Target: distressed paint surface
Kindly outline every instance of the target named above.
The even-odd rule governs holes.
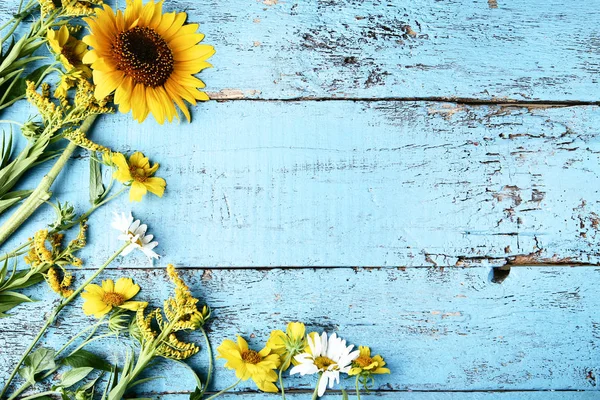
[[[202,73],[214,98],[229,98],[366,97],[463,97],[477,99],[518,100],[598,101],[600,62],[600,31],[594,21],[600,20],[600,12],[595,1],[583,1],[566,4],[562,0],[496,1],[459,0],[455,1],[330,0],[276,1],[272,0],[218,1],[170,0],[164,5],[167,10],[186,10],[193,20],[200,23],[207,42],[215,45],[218,53],[211,59],[216,68]],[[14,12],[18,0],[9,0],[0,5],[3,17]],[[108,4],[126,4],[122,1],[112,1]]]
[[[553,108],[458,105],[454,103],[398,102],[230,102],[205,104],[198,110],[196,124],[169,125],[167,134],[155,134],[160,128],[151,121],[140,126],[121,115],[102,118],[92,137],[121,151],[141,150],[162,165],[159,174],[169,183],[163,200],[150,196],[132,209],[148,223],[161,245],[157,251],[171,262],[194,266],[456,266],[483,263],[493,265],[543,263],[598,263],[597,235],[600,207],[598,203],[600,144],[597,134],[600,118],[598,106]],[[126,196],[98,212],[90,221],[93,243],[85,257],[90,265],[99,265],[117,245],[115,237],[104,233],[104,223],[115,209],[130,209]],[[87,208],[88,159],[84,155],[74,162],[55,188],[58,199],[72,201],[81,212]],[[49,213],[41,213],[5,248],[9,249],[52,217]],[[141,256],[126,265],[147,266]],[[45,172],[41,170],[31,180],[32,187]]]
[[[293,319],[305,320],[314,329],[334,329],[355,344],[366,343],[385,355],[394,374],[378,378],[378,392],[365,398],[424,400],[586,400],[598,397],[596,378],[599,368],[598,269],[592,266],[600,262],[597,233],[600,215],[598,200],[600,31],[594,22],[600,15],[595,2],[532,1],[517,3],[503,0],[457,1],[254,0],[230,2],[171,0],[165,6],[168,10],[186,9],[217,50],[212,69],[201,73],[212,99],[231,101],[204,103],[193,111],[195,123],[159,127],[152,120],[140,125],[121,115],[99,120],[92,138],[121,151],[141,150],[161,164],[160,174],[169,184],[164,200],[150,198],[132,208],[158,238],[163,261],[153,266],[136,256],[118,260],[105,277],[130,275],[145,288],[142,296],[158,306],[170,291],[162,267],[169,261],[185,268],[194,290],[214,307],[213,344],[242,332],[257,345],[270,331]],[[20,307],[17,315],[0,321],[0,383],[52,306],[44,301]],[[82,253],[88,273],[118,246],[104,224],[113,210],[128,210],[132,206],[123,198],[95,214],[90,222],[91,245]],[[80,212],[87,208],[88,158],[82,152],[54,187],[58,199],[72,201]],[[145,398],[184,399],[194,383],[182,368],[161,364],[180,379],[160,380],[139,389]],[[43,343],[56,347],[71,333],[90,322],[76,308],[69,311]],[[0,250],[10,249],[50,221],[47,207]],[[310,399],[311,379],[290,379],[290,399]],[[259,400],[276,397],[258,394],[249,385],[223,399]],[[22,102],[0,117],[22,121],[35,112]],[[513,267],[502,284],[492,283],[492,265]],[[216,390],[234,379],[217,361]],[[0,20],[14,11],[17,0],[0,3]],[[27,293],[43,301],[51,298],[42,285]],[[34,186],[45,173],[42,168],[31,175],[24,186]],[[204,372],[204,352],[191,362]],[[354,266],[381,266],[377,269],[347,268]]]
[[[198,295],[213,307],[214,318],[209,326],[211,339],[215,345],[238,334],[244,335],[255,346],[263,345],[271,329],[279,329],[291,320],[304,320],[310,329],[336,331],[351,343],[370,345],[375,352],[382,353],[394,374],[377,377],[377,387],[386,390],[452,391],[461,390],[584,390],[597,392],[595,377],[600,367],[598,352],[600,317],[591,311],[600,306],[597,290],[600,269],[592,267],[567,268],[539,267],[514,268],[502,284],[490,283],[490,268],[478,267],[467,269],[366,269],[184,270],[182,276]],[[45,314],[51,309],[50,302],[44,301],[23,306],[33,312],[28,322],[18,318],[0,320],[0,347],[13,349],[0,363],[0,370],[7,369],[32,336],[31,328],[41,325]],[[164,269],[127,271],[143,289],[139,297],[158,307],[172,290]],[[164,362],[155,374],[166,377],[176,373],[182,378],[154,381],[151,386],[154,391],[182,392],[191,390],[193,380],[180,365]],[[45,340],[56,345],[94,319],[84,317],[79,307],[72,307],[60,320],[53,334]],[[223,361],[217,360],[214,389],[221,389],[235,381],[234,374],[223,369]],[[310,389],[314,380],[292,377],[287,385],[295,389]],[[207,353],[203,352],[191,359],[191,364],[204,372]],[[42,288],[31,292],[35,297],[46,300],[53,298]],[[115,278],[122,275],[122,271],[111,271],[104,276]]]

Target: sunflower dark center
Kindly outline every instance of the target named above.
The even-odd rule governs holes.
[[[135,27],[119,34],[113,43],[112,48],[113,56],[117,64],[117,68],[133,79],[137,83],[152,87],[162,86],[172,74],[174,67],[174,62],[173,53],[164,39],[154,30],[148,27]]]

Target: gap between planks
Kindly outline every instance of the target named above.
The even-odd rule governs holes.
[[[267,102],[297,102],[301,101],[310,102],[342,101],[357,102],[431,102],[454,103],[463,105],[484,106],[538,107],[542,108],[558,107],[596,106],[600,105],[600,101],[585,101],[563,100],[554,101],[544,100],[530,100],[526,101],[513,99],[489,99],[446,97],[340,97],[318,97],[304,96],[288,98],[255,98],[221,95],[217,93],[207,93],[211,96],[210,100],[219,102],[234,101]]]

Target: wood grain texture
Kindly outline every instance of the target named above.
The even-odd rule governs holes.
[[[391,391],[581,390],[597,391],[595,377],[599,371],[598,348],[600,318],[596,311],[600,305],[596,290],[600,277],[600,269],[591,267],[572,268],[530,267],[514,268],[502,285],[490,283],[490,269],[480,267],[468,269],[366,269],[186,270],[181,274],[195,293],[213,307],[214,317],[209,327],[213,345],[241,333],[255,346],[263,345],[271,329],[280,329],[290,320],[303,320],[311,329],[335,331],[351,343],[371,345],[373,351],[384,356],[394,374],[377,377],[377,388]],[[0,371],[6,371],[15,360],[51,308],[50,302],[43,301],[18,308],[20,315],[0,320],[0,348],[12,350],[0,355]],[[143,289],[137,298],[150,301],[152,305],[159,306],[172,290],[164,270],[109,271],[104,277],[132,276]],[[176,376],[181,378],[154,381],[148,389],[157,393],[190,391],[194,382],[182,367],[165,362],[154,372],[160,376]],[[56,346],[92,320],[83,316],[79,307],[71,307],[60,320],[56,329],[43,342]],[[233,374],[222,367],[223,361],[217,362],[214,389],[220,389],[235,381]],[[288,386],[295,389],[309,389],[315,385],[312,379],[291,377]],[[191,359],[191,363],[201,372],[205,371],[207,353],[203,352]],[[31,293],[39,299],[47,300],[53,297],[41,286]],[[112,346],[110,351],[125,351],[125,343],[120,348]],[[95,347],[106,353],[106,346]]]
[[[94,215],[90,222],[92,245],[83,255],[90,266],[98,265],[118,244],[106,226],[112,211],[131,209],[148,224],[160,243],[158,251],[168,261],[188,266],[261,267],[288,266],[446,266],[557,263],[561,264],[598,263],[597,235],[600,210],[598,202],[600,145],[597,135],[600,118],[597,106],[552,108],[458,105],[454,103],[386,102],[208,102],[197,110],[195,124],[170,125],[167,131],[150,121],[140,126],[121,114],[100,119],[92,138],[121,151],[140,150],[162,165],[159,174],[169,182],[164,199],[149,196],[140,204],[130,204],[125,196]],[[70,200],[81,212],[87,208],[88,160],[84,155],[76,159],[55,185],[55,193],[61,201]],[[8,250],[51,220],[50,208],[46,208],[11,241],[2,247]],[[34,185],[45,171],[30,176],[30,185]],[[127,265],[147,266],[142,257]]]
[[[213,98],[252,98],[285,99],[303,97],[331,98],[432,97],[485,99],[490,100],[599,101],[600,34],[594,21],[600,20],[600,13],[594,1],[582,1],[567,5],[562,0],[532,0],[525,2],[456,0],[452,1],[419,0],[403,1],[379,0],[317,0],[287,1],[275,0],[219,1],[169,0],[164,7],[169,10],[187,10],[191,20],[200,23],[207,42],[216,46],[217,54],[211,59],[216,68],[202,73]],[[15,10],[17,0],[10,0],[0,5],[3,19]],[[107,3],[123,6],[126,2],[112,0]]]
[[[375,399],[388,400],[392,399],[413,400],[510,400],[514,399],[525,400],[593,400],[597,399],[597,393],[591,392],[511,392],[501,393],[479,392],[458,392],[454,393],[450,392],[404,392],[400,393],[396,392],[376,392],[369,394],[363,393],[360,398],[368,400]],[[184,394],[160,394],[154,398],[162,400],[179,400],[188,399],[188,393]],[[242,398],[252,400],[263,400],[276,398],[276,396],[265,394],[244,393]],[[286,398],[307,400],[311,398],[311,394],[305,393],[286,393]],[[223,400],[228,400],[239,399],[241,396],[237,394],[230,394],[218,397]],[[325,399],[341,399],[341,393],[337,392],[331,392],[326,395]],[[352,391],[348,392],[351,399],[354,397]]]

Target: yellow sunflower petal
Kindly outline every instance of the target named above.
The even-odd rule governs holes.
[[[128,300],[134,297],[140,290],[140,285],[134,284],[132,278],[118,278],[115,284],[115,292],[123,296],[123,300]]]
[[[238,335],[237,338],[237,343],[239,348],[241,352],[248,351],[248,345],[246,340],[242,337]]]
[[[102,280],[102,288],[104,292],[114,292],[114,283],[112,279]]]
[[[144,184],[147,190],[159,197],[162,197],[164,193],[166,185],[166,181],[162,178],[158,177],[149,177],[144,183]]]
[[[147,192],[145,185],[139,182],[135,181],[133,181],[129,194],[129,200],[132,202],[140,202]]]
[[[126,309],[132,311],[136,311],[143,308],[147,307],[148,303],[147,302],[139,301],[126,301],[126,302],[119,306],[119,308]]]

